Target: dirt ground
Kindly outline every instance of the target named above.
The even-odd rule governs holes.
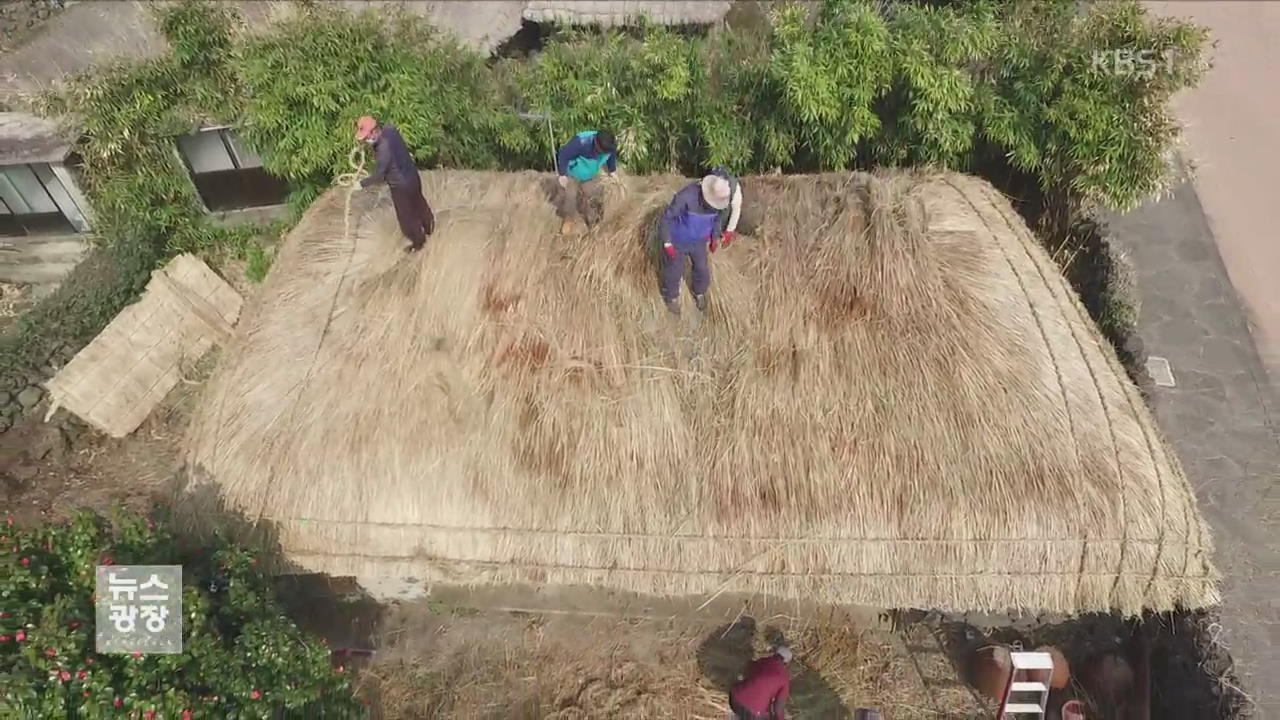
[[[31,305],[31,294],[29,286],[0,282],[0,331],[2,331],[11,323],[26,309]]]
[[[29,524],[67,519],[80,507],[106,512],[118,506],[144,512],[163,499],[175,475],[185,418],[181,407],[191,390],[182,387],[131,436],[117,441],[94,431],[62,411],[48,423],[43,422],[43,407],[0,436],[0,486],[3,490],[6,510],[18,523]]]
[[[911,647],[911,632],[893,632],[886,626],[867,628],[854,625],[808,624],[780,616],[764,619],[741,617],[731,622],[701,622],[684,618],[634,618],[485,611],[421,602],[381,609],[368,640],[377,650],[360,673],[359,689],[383,718],[424,718],[585,720],[589,718],[659,718],[718,720],[726,716],[727,691],[750,659],[765,654],[772,643],[785,640],[795,651],[790,716],[800,718],[848,718],[859,708],[878,708],[886,719],[976,717],[984,711],[971,690],[960,684],[953,666],[927,631],[920,647]]]

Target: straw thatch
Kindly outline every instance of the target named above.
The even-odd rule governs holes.
[[[214,345],[229,342],[243,303],[241,296],[197,257],[184,253],[153,273],[142,299],[123,310],[47,384],[52,398],[49,415],[62,406],[106,434],[120,439],[135,430],[181,379],[182,373]]]
[[[657,296],[652,231],[656,214],[683,181],[676,178],[633,179],[626,194],[610,195],[604,228],[564,239],[537,174],[424,173],[439,228],[425,252],[405,258],[384,192],[356,195],[353,239],[343,237],[343,189],[321,198],[292,233],[194,425],[190,459],[214,479],[231,505],[276,522],[288,557],[304,567],[339,574],[408,576],[448,582],[580,584],[658,594],[750,593],[887,607],[1140,611],[1215,602],[1210,541],[1183,474],[1123,370],[1056,269],[1006,201],[982,181],[955,175],[836,175],[748,179],[748,201],[762,210],[758,233],[716,256],[710,314],[702,320],[687,301],[683,319],[667,317]]]

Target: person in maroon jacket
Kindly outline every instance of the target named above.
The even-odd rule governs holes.
[[[730,690],[730,706],[737,720],[786,720],[786,702],[789,696],[791,679],[788,666],[792,658],[791,649],[779,644],[771,655],[755,660],[749,664],[741,680]]]
[[[422,193],[420,176],[404,141],[397,129],[391,125],[380,125],[372,116],[363,116],[358,120],[355,138],[359,141],[373,145],[377,164],[373,174],[361,180],[361,187],[366,187],[384,181],[389,187],[400,229],[409,241],[408,252],[414,252],[425,246],[426,237],[432,234],[434,229],[434,218],[433,213]]]

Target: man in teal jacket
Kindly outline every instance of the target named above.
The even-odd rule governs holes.
[[[560,188],[557,203],[557,210],[563,221],[561,232],[567,234],[573,231],[573,221],[579,216],[583,217],[588,227],[594,226],[601,218],[603,201],[600,184],[596,180],[602,168],[613,178],[617,170],[616,141],[610,133],[603,131],[585,131],[579,133],[558,151],[556,158]]]

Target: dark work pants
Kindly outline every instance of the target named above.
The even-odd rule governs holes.
[[[731,697],[730,702],[730,707],[734,715],[735,720],[771,720],[773,717],[773,712],[766,715],[757,714],[740,706]]]
[[[414,248],[420,248],[425,244],[426,236],[434,232],[434,215],[422,193],[421,186],[416,184],[404,186],[391,186],[390,191],[398,223],[402,232]]]
[[[676,248],[676,257],[673,259],[666,256],[664,251],[661,257],[663,261],[661,291],[663,299],[669,302],[678,298],[681,279],[684,275],[687,257],[692,267],[692,277],[689,284],[692,292],[695,296],[705,294],[710,286],[710,274],[707,243],[701,242],[692,248],[684,249]]]
[[[563,220],[571,221],[581,216],[589,227],[594,227],[600,220],[603,214],[604,188],[601,180],[595,179],[582,183],[570,179],[565,187],[558,188],[556,198],[556,207],[559,215]]]

